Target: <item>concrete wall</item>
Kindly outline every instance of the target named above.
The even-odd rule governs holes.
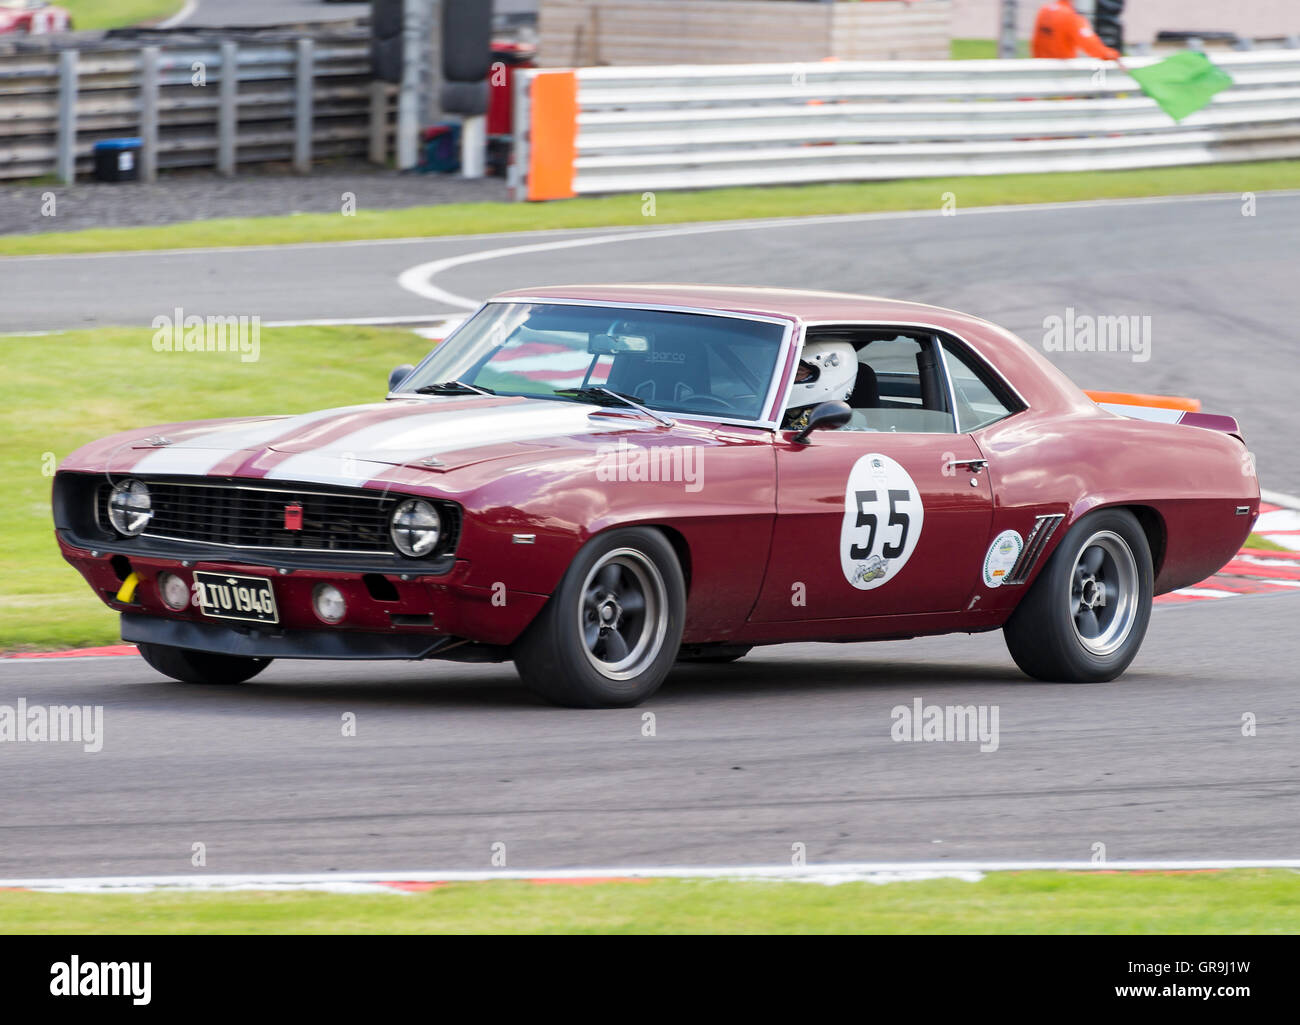
[[[1151,42],[1159,30],[1231,31],[1252,38],[1300,34],[1300,0],[1244,0],[1235,3],[1228,0],[1127,0],[1124,20],[1126,39],[1131,42]],[[955,38],[996,38],[1000,21],[1000,0],[952,0],[952,31]],[[1022,37],[1027,38],[1043,0],[1020,0],[1019,11]]]
[[[768,62],[808,61],[834,57],[845,59],[943,59],[949,55],[951,0],[882,0],[878,2],[822,4],[781,0],[541,0],[539,63],[545,66]]]

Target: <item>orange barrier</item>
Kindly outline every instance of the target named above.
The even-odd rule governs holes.
[[[574,183],[577,123],[577,79],[574,70],[557,70],[536,73],[529,84],[531,115],[527,196],[530,201],[575,197]]]
[[[1120,393],[1096,391],[1085,391],[1086,395],[1098,404],[1108,404],[1151,407],[1192,412],[1201,412],[1201,400],[1186,397]]]

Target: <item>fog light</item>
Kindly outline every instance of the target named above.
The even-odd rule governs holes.
[[[338,588],[330,584],[320,584],[313,590],[313,605],[315,613],[322,621],[332,624],[340,622],[346,614],[346,602],[342,593]]]
[[[163,572],[158,579],[158,590],[165,605],[175,611],[181,611],[187,608],[189,603],[190,593],[189,587],[183,579],[173,573]]]

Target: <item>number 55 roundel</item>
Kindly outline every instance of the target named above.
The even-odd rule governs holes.
[[[859,458],[850,472],[845,491],[845,510],[840,537],[840,563],[845,577],[853,587],[863,590],[874,589],[892,580],[902,569],[914,551],[923,526],[924,510],[920,494],[909,474],[896,460],[879,453],[870,453]]]

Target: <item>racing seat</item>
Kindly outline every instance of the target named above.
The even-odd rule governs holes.
[[[854,387],[848,399],[849,406],[854,409],[877,408],[880,402],[877,376],[874,370],[869,364],[860,362]]]

